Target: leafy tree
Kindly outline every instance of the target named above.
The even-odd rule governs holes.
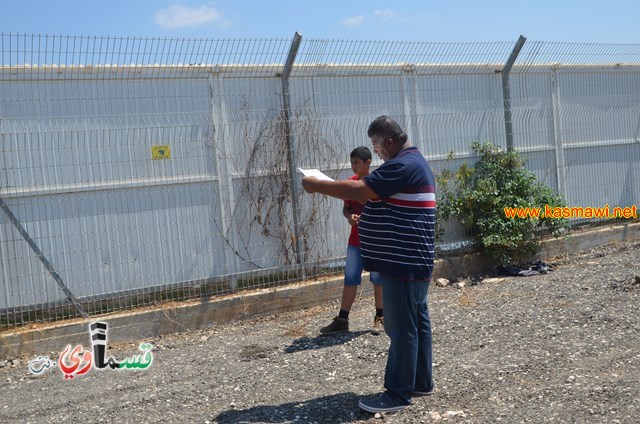
[[[491,143],[481,144],[477,142],[472,145],[473,150],[481,157],[473,167],[463,163],[455,172],[445,170],[437,176],[438,190],[438,225],[454,216],[473,236],[475,245],[500,264],[505,265],[521,263],[535,251],[539,243],[537,235],[543,229],[558,237],[568,225],[566,219],[536,218],[507,218],[503,208],[540,208],[543,213],[546,204],[553,208],[566,206],[565,201],[550,188],[538,181],[533,173],[525,168],[525,161],[516,151],[506,152]],[[440,236],[443,230],[439,229]]]

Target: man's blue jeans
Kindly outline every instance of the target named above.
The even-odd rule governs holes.
[[[414,391],[427,392],[433,390],[434,386],[432,371],[432,334],[427,299],[429,282],[397,280],[385,275],[380,274],[379,279],[383,285],[383,299],[385,320],[384,325],[385,332],[391,339],[386,368],[384,388],[400,402],[409,405]]]

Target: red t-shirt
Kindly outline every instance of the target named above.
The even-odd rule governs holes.
[[[353,214],[359,215],[363,212],[364,204],[358,201],[352,200],[345,200],[344,202],[345,206],[350,207]],[[355,226],[351,226],[351,230],[348,242],[348,246],[360,247],[360,242],[358,232],[358,225]],[[351,177],[347,180],[358,180],[358,176],[356,174]]]

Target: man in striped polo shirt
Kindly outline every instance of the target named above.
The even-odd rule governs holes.
[[[310,177],[303,178],[302,185],[307,192],[316,192],[343,199],[367,201],[359,222],[359,232],[363,265],[366,270],[378,272],[383,286],[383,303],[385,307],[385,331],[391,340],[385,373],[384,392],[359,402],[359,407],[371,413],[400,411],[411,404],[412,397],[425,395],[433,391],[432,364],[432,335],[427,303],[427,294],[434,262],[435,216],[435,179],[429,166],[417,148],[413,147],[397,122],[387,116],[380,116],[371,123],[367,132],[375,152],[385,163],[362,180],[325,181]]]

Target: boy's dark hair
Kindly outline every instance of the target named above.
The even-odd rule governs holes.
[[[370,150],[366,147],[364,146],[361,146],[357,147],[351,152],[350,157],[351,158],[355,157],[365,162],[372,159],[372,154]]]
[[[370,138],[375,136],[384,139],[391,139],[395,142],[399,142],[403,144],[407,141],[408,137],[402,130],[397,122],[388,116],[382,115],[375,119],[370,125],[368,129],[367,134]]]

